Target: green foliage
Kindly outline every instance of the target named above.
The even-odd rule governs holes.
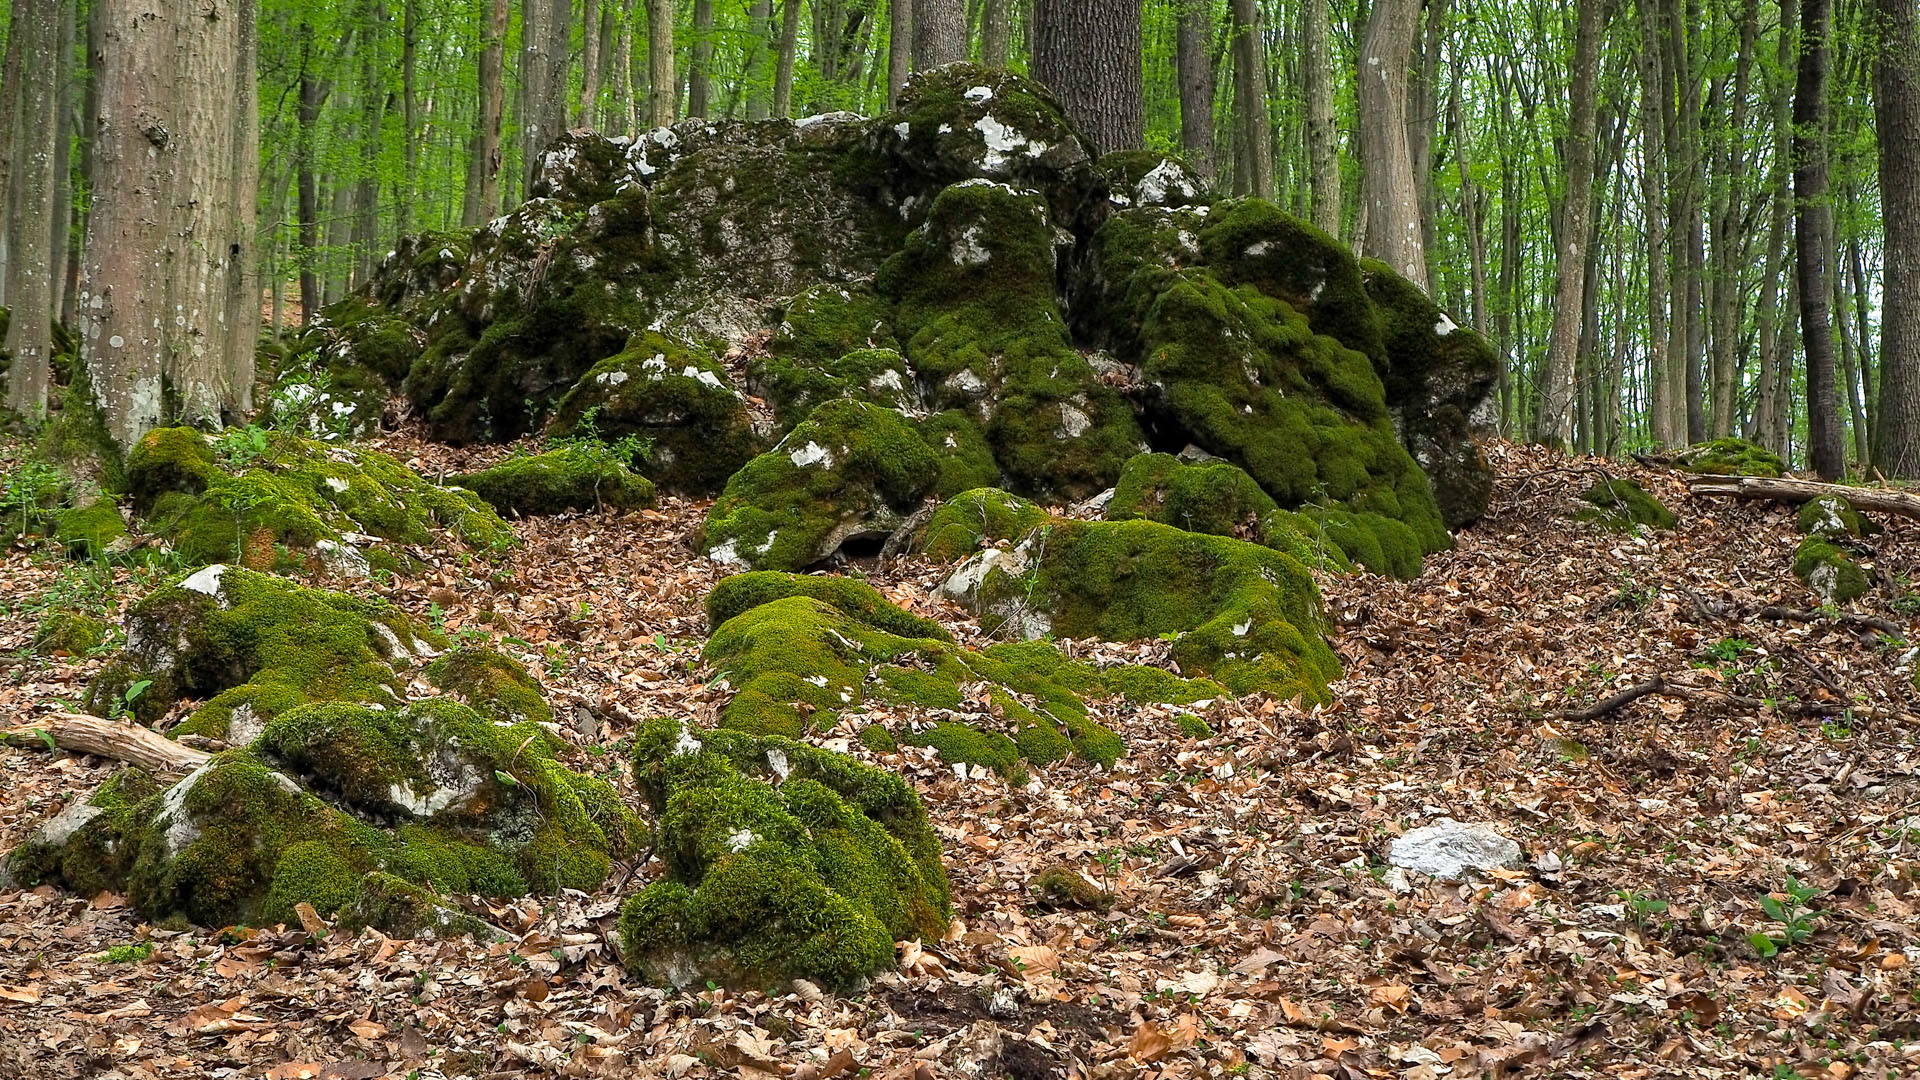
[[[1378,534],[1392,529],[1391,525],[1365,529],[1341,527],[1352,516],[1334,512],[1332,529],[1325,513],[1316,517],[1284,511],[1244,471],[1222,460],[1189,465],[1169,454],[1143,454],[1129,460],[1105,513],[1109,521],[1152,520],[1188,531],[1244,539],[1285,552],[1306,565],[1343,572],[1352,570],[1352,558],[1366,554],[1368,567],[1382,573],[1408,568],[1405,560],[1390,566],[1381,551]],[[1347,535],[1360,550],[1350,556],[1336,540]],[[1411,573],[1418,573],[1418,554],[1411,561]]]
[[[941,506],[929,520],[919,542],[919,550],[938,562],[952,562],[972,554],[993,541],[1018,539],[1050,520],[1050,515],[1045,510],[1028,500],[995,488],[976,488],[956,495]]]
[[[936,622],[912,615],[887,601],[872,585],[846,578],[821,575],[801,575],[767,571],[734,575],[723,579],[709,592],[705,607],[709,628],[717,629],[736,616],[767,603],[792,596],[805,596],[824,602],[864,624],[900,636],[951,641],[951,635]]]
[[[1784,949],[1806,942],[1812,937],[1814,924],[1820,912],[1810,906],[1810,902],[1822,894],[1825,890],[1801,882],[1789,874],[1785,888],[1780,893],[1763,895],[1759,904],[1768,918],[1780,924],[1780,933],[1772,934],[1757,931],[1749,935],[1749,942],[1763,959],[1772,957]]]

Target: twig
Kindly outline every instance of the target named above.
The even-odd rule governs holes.
[[[1546,714],[1551,719],[1582,721],[1591,720],[1608,714],[1644,697],[1656,695],[1681,699],[1722,703],[1739,708],[1755,710],[1771,708],[1780,713],[1797,716],[1826,715],[1844,708],[1843,703],[1825,702],[1769,702],[1762,699],[1718,691],[1707,690],[1676,682],[1664,675],[1656,675],[1651,679],[1628,688],[1585,708],[1559,711]]]
[[[1809,623],[1827,621],[1874,631],[1885,637],[1893,638],[1906,636],[1904,629],[1891,621],[1869,616],[1844,612],[1830,613],[1815,609],[1795,609],[1780,605],[1770,605],[1759,610],[1756,615],[1761,619],[1771,621],[1788,621]]]

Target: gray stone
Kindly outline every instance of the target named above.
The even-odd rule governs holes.
[[[1443,818],[1433,824],[1412,830],[1392,842],[1388,857],[1393,866],[1448,880],[1462,879],[1469,870],[1483,871],[1521,866],[1523,856],[1519,845],[1485,824],[1464,824],[1449,818]]]

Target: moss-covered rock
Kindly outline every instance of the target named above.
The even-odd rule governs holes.
[[[1485,512],[1491,495],[1493,475],[1481,449],[1481,440],[1495,433],[1494,389],[1500,373],[1499,357],[1482,335],[1458,325],[1420,289],[1377,260],[1361,260],[1366,289],[1378,313],[1384,343],[1384,363],[1380,368],[1386,402],[1404,444],[1429,477],[1443,521],[1451,529],[1475,523]]]
[[[915,74],[902,89],[895,114],[882,119],[889,154],[898,164],[902,182],[924,197],[950,184],[977,178],[1014,184],[1045,193],[1051,211],[1058,220],[1070,220],[1094,186],[1092,152],[1050,93],[1041,84],[1015,74],[966,64],[950,64]]]
[[[908,414],[922,412],[912,372],[903,355],[890,348],[857,349],[830,360],[818,362],[800,362],[775,354],[755,358],[748,366],[753,391],[772,403],[784,429],[804,420],[821,403],[843,398],[874,404]]]
[[[100,647],[107,637],[108,627],[105,621],[95,616],[75,611],[55,611],[43,618],[36,630],[32,643],[34,652],[41,656],[64,655],[75,657],[83,656]]]
[[[930,431],[894,410],[843,398],[821,406],[769,451],[757,457],[733,476],[708,514],[703,545],[710,558],[727,565],[796,571],[823,561],[852,540],[885,539],[927,498],[948,494],[942,484],[971,485],[983,482],[977,465],[968,463],[964,445],[952,430],[929,446]]]
[[[398,708],[404,687],[398,672],[446,649],[446,642],[384,602],[299,586],[271,575],[215,563],[175,580],[136,604],[126,616],[126,649],[89,684],[88,708],[103,714],[124,701],[128,687],[143,681],[149,685],[132,703],[132,713],[144,723],[157,719],[183,699],[204,702],[175,730],[223,739],[237,746],[251,741],[269,719],[293,707],[315,701],[354,701]]]
[[[913,636],[918,619],[858,589],[848,598],[811,584],[821,579],[791,579],[821,597],[781,589],[778,579],[720,595],[722,610],[737,612],[716,627],[703,655],[737,690],[721,714],[723,728],[795,738],[877,705],[903,721],[887,737],[901,743],[934,747],[945,760],[1013,774],[1022,760],[1045,765],[1071,755],[1109,766],[1125,751],[1120,738],[1088,715],[1087,699],[1120,695],[1136,701],[1192,701],[1225,694],[1213,681],[1182,679],[1162,669],[1127,665],[1099,670],[1068,659],[1044,642],[1003,643],[981,652],[954,647],[946,634]],[[744,607],[746,600],[764,598],[757,606]]]
[[[1019,539],[1050,519],[1047,511],[1028,500],[995,488],[978,488],[955,495],[934,512],[922,534],[918,547],[921,552],[938,562],[952,562],[969,556],[994,541]]]
[[[595,435],[607,438],[637,436],[651,445],[640,469],[652,480],[670,491],[714,492],[764,446],[752,431],[744,401],[723,368],[707,350],[649,330],[635,335],[624,350],[594,365],[558,404],[549,433],[559,436]]]
[[[522,516],[554,514],[572,510],[588,510],[602,507],[623,510],[654,506],[656,498],[653,482],[631,471],[611,449],[598,444],[579,441],[537,454],[512,457],[482,472],[450,475],[447,483],[470,489],[500,513]]]
[[[164,791],[140,773],[126,773],[46,827],[8,860],[15,879],[56,883],[83,892],[118,888],[148,920],[217,926],[295,921],[295,905],[310,902],[323,917],[376,924],[391,933],[462,932],[478,928],[440,903],[438,893],[467,892],[499,897],[595,888],[605,879],[612,857],[635,851],[646,829],[604,782],[561,767],[543,730],[532,722],[503,726],[453,702],[438,699],[390,709],[343,703],[307,705],[276,715],[250,745],[222,752]]]
[[[1151,150],[1124,150],[1109,153],[1101,157],[1095,165],[1095,174],[1109,205],[1122,209],[1144,206],[1176,208],[1203,204],[1206,185],[1188,166],[1178,160]]]
[[[1664,530],[1677,526],[1677,517],[1636,482],[1624,478],[1609,478],[1596,481],[1579,496],[1588,505],[1576,512],[1576,519],[1591,522],[1616,531],[1629,531],[1638,526]]]
[[[1822,537],[1835,542],[1848,538],[1857,539],[1881,531],[1878,525],[1853,508],[1847,500],[1833,496],[1824,496],[1804,503],[1797,514],[1796,525],[1801,534]]]
[[[1786,465],[1779,455],[1761,445],[1744,439],[1727,437],[1696,444],[1678,455],[1676,465],[1686,471],[1703,474],[1780,478],[1785,475]]]
[[[426,335],[413,320],[401,316],[364,297],[354,296],[323,310],[269,370],[273,379],[263,401],[262,422],[326,441],[345,441],[369,436],[381,429],[389,398],[397,390],[424,349]]]
[[[1338,542],[1356,531],[1319,517],[1284,511],[1241,469],[1221,460],[1187,463],[1169,454],[1146,454],[1130,459],[1105,510],[1108,521],[1152,520],[1191,532],[1240,538],[1285,552],[1307,566],[1349,572],[1356,558],[1379,559],[1364,564],[1379,573],[1409,571],[1407,564],[1390,564],[1371,540],[1380,529],[1360,530],[1362,538],[1351,558]],[[1413,558],[1409,576],[1418,570],[1418,558]]]
[[[1299,561],[1281,552],[1230,538],[1197,534],[1148,521],[1098,522],[1059,521],[1043,526],[1011,549],[991,549],[962,564],[941,588],[977,613],[988,629],[1030,639],[1049,633],[1127,642],[1175,634],[1171,653],[1183,672],[1206,674],[1235,693],[1264,692],[1311,702],[1329,700],[1328,683],[1340,676],[1340,665],[1321,635],[1326,622],[1317,587]]]
[[[1793,565],[1793,573],[1826,604],[1844,604],[1863,596],[1868,590],[1869,584],[1864,572],[1850,554],[1827,537],[1819,534],[1812,534],[1805,537],[1797,548]]]
[[[484,646],[463,646],[434,659],[423,672],[431,684],[482,714],[503,723],[516,724],[530,721],[543,724],[552,721],[552,714],[537,684],[524,666],[510,657]]]
[[[101,496],[61,513],[55,518],[54,531],[55,537],[72,557],[93,560],[101,560],[124,552],[132,546],[125,521],[115,500]]]
[[[387,454],[256,429],[235,429],[214,442],[187,427],[149,431],[128,456],[127,474],[135,511],[181,558],[194,563],[229,562],[256,568],[317,570],[348,577],[367,575],[372,565],[401,566],[400,556],[364,540],[368,537],[404,545],[433,545],[442,529],[473,550],[496,555],[516,543],[511,530],[486,503],[471,492],[438,487]]]
[[[925,224],[908,239],[906,246],[883,266],[877,283],[881,294],[896,301],[895,323],[908,357],[938,409],[964,409],[979,418],[1001,468],[1018,490],[1078,498],[1110,486],[1124,461],[1144,445],[1130,406],[1072,346],[1055,297],[1055,229],[1044,199],[1037,194],[984,180],[950,186],[935,199]]]
[[[1037,874],[1029,884],[1029,890],[1038,902],[1050,908],[1074,907],[1104,913],[1112,908],[1116,899],[1112,893],[1096,885],[1078,871],[1064,864],[1053,864]]]
[[[633,761],[657,825],[657,845],[668,875],[624,902],[618,923],[627,967],[651,982],[684,986],[708,980],[767,989],[797,977],[848,990],[894,965],[894,940],[939,937],[949,918],[948,890],[936,837],[912,788],[896,776],[799,742],[726,731],[695,733],[676,720],[650,722],[636,737]]]
[[[950,640],[952,636],[935,621],[915,616],[888,602],[874,586],[853,579],[826,575],[806,575],[767,571],[738,574],[723,579],[709,592],[705,607],[709,628],[716,629],[733,618],[763,604],[795,595],[817,599],[872,627],[904,637],[914,637]]]

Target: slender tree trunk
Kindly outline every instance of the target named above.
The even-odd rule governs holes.
[[[982,16],[981,55],[982,63],[989,68],[1004,69],[1009,65],[1011,30],[1009,12],[1011,0],[985,0]],[[1184,31],[1185,8],[1182,8],[1182,26]]]
[[[521,120],[524,183],[530,184],[539,171],[541,159],[548,147],[565,132],[568,107],[572,0],[525,0],[523,11],[523,97],[526,103]]]
[[[1647,265],[1648,334],[1647,339],[1650,438],[1657,448],[1677,445],[1681,434],[1675,427],[1669,367],[1672,361],[1667,311],[1669,300],[1666,199],[1662,178],[1666,173],[1662,95],[1665,74],[1659,38],[1657,0],[1638,0],[1642,24],[1640,99],[1642,164],[1639,171]]]
[[[1833,310],[1839,315],[1833,322],[1835,335],[1838,339],[1840,367],[1840,385],[1843,391],[1853,444],[1851,450],[1857,461],[1866,461],[1870,452],[1865,409],[1860,393],[1861,381],[1859,354],[1853,329],[1848,318],[1843,274],[1836,272],[1831,275]]]
[[[674,70],[673,0],[647,0],[649,57],[648,70],[649,87],[648,124],[654,127],[670,125],[674,122],[677,103],[677,82]]]
[[[773,93],[773,114],[777,117],[789,117],[792,112],[792,92],[799,36],[800,0],[785,0],[782,10],[782,27],[777,57]]]
[[[226,310],[225,383],[223,423],[233,424],[253,411],[258,347],[261,334],[261,286],[257,231],[260,190],[259,148],[257,0],[237,0],[232,6],[233,17],[239,22],[234,87],[231,103],[231,209]]]
[[[1230,0],[1233,40],[1235,100],[1234,107],[1238,119],[1236,168],[1245,168],[1245,191],[1259,198],[1273,198],[1275,191],[1264,38],[1256,0]]]
[[[616,26],[610,70],[613,87],[613,96],[610,106],[609,123],[618,134],[633,134],[637,124],[633,86],[633,11],[614,8],[615,0],[609,0],[606,9]]]
[[[714,24],[714,10],[712,0],[693,0],[692,40],[690,44],[688,72],[688,97],[687,116],[706,118],[710,111]]]
[[[1829,302],[1831,291],[1828,280],[1832,257],[1832,211],[1828,200],[1825,87],[1829,50],[1830,0],[1802,0],[1801,29],[1794,109],[1793,161],[1796,210],[1797,279],[1808,392],[1808,466],[1823,480],[1835,481],[1845,473],[1846,451],[1840,418]]]
[[[71,151],[78,124],[72,121],[72,88],[73,84],[77,2],[62,2],[57,56],[57,88],[54,115],[55,132],[54,189],[51,210],[52,217],[49,318],[62,318],[64,309],[72,299],[68,292],[69,256],[72,246],[71,228],[74,218],[68,208],[78,209],[72,195],[72,172]]]
[[[23,129],[20,113],[21,83],[23,75],[21,54],[25,42],[31,35],[14,30],[8,33],[4,62],[0,69],[0,307],[10,304],[6,286],[10,265],[7,222],[11,217],[11,186],[18,138]]]
[[[890,109],[896,105],[899,93],[909,78],[913,65],[913,46],[916,0],[889,0],[890,13],[887,104]]]
[[[1314,224],[1332,236],[1339,236],[1343,203],[1335,112],[1335,89],[1331,56],[1331,34],[1329,0],[1304,0],[1304,54],[1303,89],[1307,111],[1306,128],[1312,196],[1311,215]]]
[[[600,38],[603,29],[600,8],[601,0],[583,0],[582,13],[582,84],[576,126],[592,128],[597,125],[598,103],[600,88],[602,50]]]
[[[378,162],[384,140],[383,131],[386,108],[386,49],[388,17],[383,0],[372,0],[364,5],[359,57],[361,72],[360,89],[362,156],[353,196],[354,212],[351,242],[353,250],[352,279],[356,285],[368,279],[378,258],[379,236],[378,213]]]
[[[402,27],[402,143],[404,172],[396,207],[395,234],[404,236],[413,230],[414,205],[418,187],[418,145],[419,133],[418,66],[419,0],[403,0]]]
[[[1875,65],[1875,100],[1881,211],[1885,240],[1882,301],[1878,417],[1873,463],[1889,477],[1920,479],[1920,292],[1912,284],[1920,281],[1920,175],[1920,19],[1911,0],[1875,0],[1881,38]]]
[[[1141,8],[1138,0],[1035,0],[1035,34],[1032,75],[1058,97],[1069,119],[1089,138],[1098,153],[1137,148],[1144,143],[1144,111],[1141,66]]]
[[[1863,438],[1858,439],[1858,459],[1863,463],[1871,462],[1872,444],[1876,442],[1879,411],[1876,398],[1877,384],[1875,377],[1876,369],[1871,341],[1872,335],[1869,294],[1860,237],[1856,235],[1849,238],[1848,261],[1852,287],[1855,350],[1857,363],[1858,391],[1862,411],[1860,418]],[[1845,322],[1845,311],[1843,307],[1841,319]]]
[[[233,171],[238,157],[234,143],[233,111],[238,105],[239,33],[222,25],[236,18],[232,4],[219,3],[216,19],[196,18],[190,6],[174,24],[176,64],[171,136],[181,146],[172,190],[173,262],[168,302],[173,321],[166,373],[175,402],[174,419],[190,424],[220,425],[238,402],[226,353],[231,341],[228,306],[234,242]]]
[[[1423,252],[1437,250],[1437,225],[1431,160],[1436,118],[1438,59],[1449,14],[1448,0],[1426,0],[1422,33],[1416,36],[1413,70],[1418,77],[1409,86],[1406,133],[1420,213]]]
[[[1363,199],[1369,212],[1364,244],[1368,255],[1380,259],[1423,289],[1429,284],[1424,248],[1418,188],[1406,135],[1408,99],[1408,67],[1420,16],[1420,0],[1374,0],[1362,49],[1357,80],[1363,169]]]
[[[1570,110],[1565,159],[1567,185],[1562,210],[1557,254],[1554,314],[1540,408],[1534,431],[1536,441],[1567,447],[1573,436],[1573,397],[1576,359],[1583,320],[1593,178],[1599,46],[1603,37],[1606,0],[1577,0]]]
[[[767,59],[771,51],[773,0],[751,0],[748,23],[749,37],[742,78],[744,85],[747,120],[767,119],[771,112],[771,86],[767,73]]]
[[[1189,163],[1206,183],[1213,183],[1217,167],[1214,143],[1214,71],[1210,49],[1212,34],[1211,4],[1206,0],[1180,0],[1176,36],[1176,63],[1181,120],[1181,144]]]
[[[4,345],[12,357],[8,371],[7,406],[31,417],[41,417],[47,406],[52,348],[53,282],[52,240],[56,215],[64,216],[55,205],[56,140],[63,126],[58,115],[60,66],[58,59],[63,0],[18,0],[10,32],[22,39],[18,131],[12,145],[18,163],[8,191],[11,203],[5,222],[9,238],[6,294],[11,304],[11,318]]]
[[[498,215],[501,209],[499,181],[502,167],[502,133],[504,106],[504,52],[509,13],[508,0],[487,0],[477,72],[479,94],[478,119],[472,139],[468,164],[466,197],[462,217],[463,227],[474,228]]]
[[[915,70],[926,70],[952,62],[966,60],[968,55],[967,24],[964,0],[913,0],[915,7],[913,19],[913,65]]]

